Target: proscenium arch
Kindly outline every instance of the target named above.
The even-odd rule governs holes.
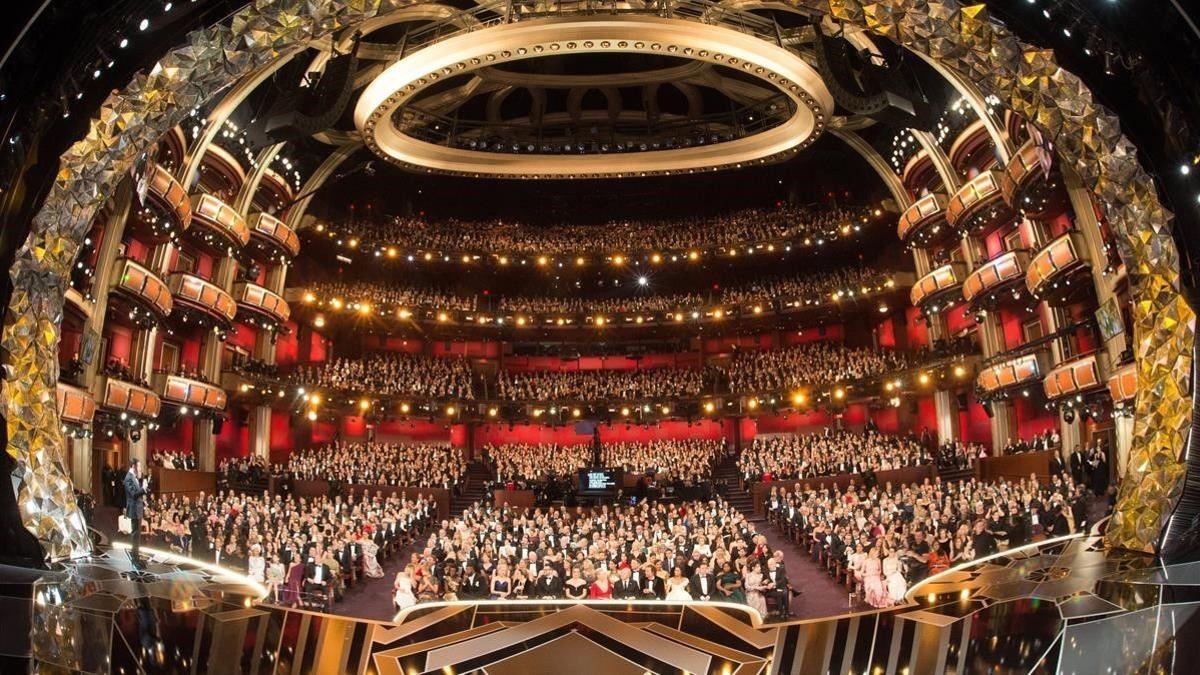
[[[1190,423],[1190,380],[1195,314],[1180,292],[1178,252],[1171,235],[1169,215],[1158,200],[1153,180],[1137,163],[1134,145],[1120,133],[1117,118],[1094,102],[1080,79],[1059,67],[1052,52],[1025,46],[1005,28],[990,22],[984,6],[961,7],[951,0],[897,0],[866,4],[851,0],[794,0],[793,4],[887,37],[973,82],[1037,126],[1098,198],[1132,277],[1139,385],[1129,471],[1122,481],[1116,513],[1106,535],[1109,545],[1151,550],[1170,513],[1184,469],[1179,457]],[[68,273],[94,215],[129,170],[145,163],[156,141],[198,105],[231,84],[303,44],[400,8],[398,0],[280,0],[254,3],[235,14],[231,23],[192,32],[186,45],[166,55],[153,70],[105,101],[87,136],[64,153],[57,177],[9,271],[14,288],[0,341],[5,351],[5,399],[10,453],[18,463],[13,476],[23,522],[55,559],[89,553],[90,543],[63,460],[55,396],[58,373],[56,352]]]

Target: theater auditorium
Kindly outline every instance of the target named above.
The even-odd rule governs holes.
[[[0,490],[0,671],[42,673],[646,673],[745,674],[1196,673],[1200,666],[1200,448],[1195,426],[1196,260],[1200,254],[1200,12],[1177,0],[994,0],[969,6],[952,0],[36,0],[14,4],[0,36],[0,289],[4,490]]]

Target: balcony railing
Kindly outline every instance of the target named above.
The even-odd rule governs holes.
[[[963,297],[973,307],[984,304],[985,300],[995,300],[996,293],[1010,288],[1022,280],[1029,263],[1029,254],[1023,250],[1009,251],[982,265],[967,277],[963,286]]]
[[[170,288],[160,278],[136,261],[126,258],[121,258],[116,262],[115,273],[112,283],[113,291],[132,301],[161,319],[170,315],[173,309],[173,301]]]
[[[955,233],[948,225],[946,219],[946,209],[948,201],[944,194],[932,193],[916,201],[901,214],[898,223],[898,237],[905,242],[922,248]]]
[[[1078,281],[1077,274],[1090,268],[1089,264],[1083,257],[1084,243],[1081,236],[1074,232],[1068,232],[1049,243],[1032,258],[1026,274],[1026,286],[1034,296],[1052,301],[1066,300],[1087,289],[1088,285]]]
[[[131,415],[144,418],[156,418],[161,410],[161,401],[159,396],[151,390],[116,378],[112,376],[101,376],[100,390],[103,394],[101,400],[101,406],[108,410],[115,412],[125,412]]]
[[[192,196],[191,201],[193,216],[193,226],[191,230],[197,240],[211,251],[221,254],[244,247],[249,241],[250,233],[245,221],[236,210],[211,194],[198,194]]]
[[[1061,214],[1067,203],[1060,173],[1056,170],[1051,152],[1030,140],[1013,156],[1006,167],[1002,180],[1002,190],[1006,203],[1015,211],[1031,218],[1040,219],[1051,218]]]
[[[92,421],[96,407],[93,397],[87,390],[60,382],[57,386],[57,404],[61,419],[66,423],[84,426],[89,425]]]
[[[156,163],[151,162],[147,167],[146,180],[146,197],[168,215],[174,218],[180,230],[185,230],[189,227],[192,217],[192,211],[186,189],[169,171]]]
[[[1046,369],[1047,354],[1044,349],[1035,352],[1021,355],[986,367],[980,371],[977,377],[977,385],[984,393],[993,394],[1039,381]]]
[[[177,405],[217,411],[224,411],[227,401],[227,393],[218,386],[181,376],[167,373],[156,373],[153,377],[153,387],[163,400]]]
[[[265,251],[268,256],[282,256],[288,258],[292,258],[299,254],[300,247],[299,238],[294,231],[277,218],[265,213],[260,212],[251,216],[248,222],[251,240],[256,246],[257,250]]]
[[[1001,172],[990,170],[981,173],[963,185],[949,201],[946,211],[946,220],[961,232],[966,234],[979,235],[1012,221],[1015,214],[1004,200],[1001,188]]]
[[[235,284],[234,293],[239,310],[264,318],[269,322],[275,324],[282,324],[290,318],[290,307],[283,297],[257,284],[246,282]]]
[[[167,282],[177,304],[210,316],[220,324],[227,327],[231,325],[236,314],[237,305],[232,296],[217,286],[197,276],[186,273],[172,273]]]
[[[954,300],[960,295],[966,274],[966,269],[963,263],[955,262],[944,265],[933,270],[917,281],[910,292],[910,298],[913,305],[918,306],[934,304],[941,304],[942,300]]]
[[[1043,384],[1047,398],[1052,400],[1074,395],[1088,393],[1104,387],[1105,383],[1101,376],[1099,364],[1095,353],[1063,363],[1052,369],[1045,378]]]
[[[1117,369],[1108,379],[1107,384],[1112,400],[1116,403],[1131,401],[1136,397],[1138,382],[1137,368],[1135,363],[1129,363]]]

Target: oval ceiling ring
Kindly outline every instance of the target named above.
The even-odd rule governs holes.
[[[821,134],[835,103],[817,72],[793,52],[758,37],[727,28],[679,19],[622,15],[554,18],[500,25],[451,37],[433,44],[389,66],[362,92],[353,117],[365,143],[378,155],[402,167],[432,173],[503,178],[589,178],[673,174],[733,168],[783,159],[812,143]],[[449,147],[412,138],[394,125],[394,112],[439,80],[508,62],[567,53],[601,53],[606,52],[666,55],[724,66],[757,78],[793,101],[793,115],[780,125],[753,135],[721,143],[664,150],[607,154],[510,154]]]

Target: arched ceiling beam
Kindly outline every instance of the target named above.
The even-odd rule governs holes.
[[[506,100],[517,88],[513,86],[505,86],[493,92],[488,98],[486,105],[486,109],[485,118],[489,124],[499,125],[504,121],[501,112],[502,105]]]
[[[492,67],[477,71],[478,76],[488,81],[522,87],[541,87],[549,89],[559,88],[564,89],[579,87],[591,88],[640,86],[648,84],[668,82],[696,76],[707,70],[712,70],[712,65],[699,61],[692,61],[682,65],[629,73],[564,75],[558,74],[524,73],[515,72]]]
[[[927,153],[942,181],[943,187],[948,195],[952,195],[957,191],[961,184],[957,174],[949,159],[936,140],[929,132],[912,129],[907,130]]]
[[[329,154],[302,186],[299,195],[305,195],[289,206],[284,223],[294,231],[299,231],[303,217],[317,190],[328,180],[343,162],[364,147],[362,141],[354,141],[340,146]]]
[[[878,175],[901,211],[909,207],[912,201],[907,191],[899,178],[884,158],[866,141],[854,131],[843,128],[828,128],[830,133],[844,142],[867,162]]]
[[[253,204],[254,197],[268,168],[283,147],[285,143],[276,143],[263,148],[259,153],[247,177],[243,182],[233,205],[236,211],[244,218],[248,218]]]

